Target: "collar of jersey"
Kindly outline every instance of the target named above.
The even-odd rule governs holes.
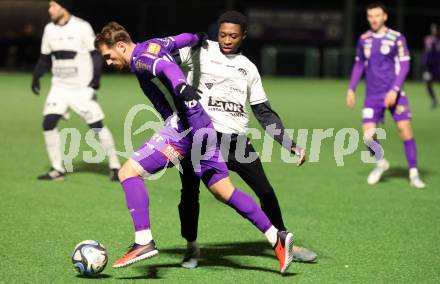
[[[387,29],[384,33],[380,33],[380,34],[378,33],[374,33],[376,32],[371,31],[373,37],[376,38],[381,38],[385,37],[389,30],[388,27]]]

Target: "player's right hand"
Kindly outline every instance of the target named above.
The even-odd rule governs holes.
[[[40,91],[40,83],[39,79],[33,78],[31,86],[32,91],[35,95],[39,95]]]
[[[197,48],[204,47],[204,45],[207,39],[208,39],[208,35],[204,32],[197,32],[195,35],[197,36],[199,40],[195,46],[193,46],[193,48]]]
[[[291,151],[296,157],[298,157],[297,165],[298,167],[304,164],[306,160],[306,154],[305,149],[302,148],[298,146],[292,146]]]
[[[186,84],[179,84],[175,89],[176,92],[179,98],[180,97],[182,100],[187,101],[191,101],[195,100],[197,101],[201,99],[201,95],[200,97],[199,92],[200,94],[203,93],[199,90],[195,88],[190,85]]]
[[[356,101],[355,94],[353,90],[349,89],[347,92],[346,101],[347,105],[351,110],[354,106]]]

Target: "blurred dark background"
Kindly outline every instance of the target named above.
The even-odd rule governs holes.
[[[249,19],[249,36],[244,45],[244,54],[256,63],[264,75],[275,75],[334,78],[347,76],[350,71],[353,60],[354,47],[358,36],[368,28],[365,15],[365,6],[371,2],[363,0],[311,0],[307,1],[219,0],[188,0],[184,1],[170,0],[151,1],[141,0],[108,1],[100,0],[74,0],[73,14],[90,22],[96,33],[110,20],[118,21],[128,29],[134,40],[141,41],[154,37],[161,37],[184,32],[206,31],[212,38],[216,37],[216,18],[223,12],[230,9],[236,9],[246,14]],[[41,37],[44,26],[49,20],[47,9],[49,0],[0,0],[0,70],[27,71],[32,69],[39,55]],[[404,33],[407,39],[412,57],[411,79],[419,79],[421,75],[421,50],[423,46],[423,39],[429,32],[429,27],[432,22],[440,22],[440,1],[420,0],[416,1],[402,0],[382,1],[388,6],[390,15],[388,26]]]

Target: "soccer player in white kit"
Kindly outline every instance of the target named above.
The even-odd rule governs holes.
[[[116,152],[113,137],[108,128],[103,125],[104,114],[100,106],[97,102],[95,92],[99,88],[102,65],[102,60],[101,56],[94,46],[95,35],[89,23],[71,14],[72,1],[68,0],[49,1],[48,12],[52,22],[46,25],[42,40],[40,58],[33,72],[32,89],[33,93],[39,96],[40,86],[39,80],[46,71],[52,70],[52,84],[45,103],[43,124],[44,136],[47,149],[52,168],[45,174],[37,178],[41,180],[64,180],[65,170],[62,163],[62,156],[60,138],[56,123],[63,117],[68,118],[70,109],[80,116],[96,133],[103,148],[108,156],[110,172],[110,180],[118,181],[118,172],[120,165]]]
[[[261,161],[247,136],[248,125],[250,116],[245,104],[250,103],[252,111],[260,124],[270,136],[291,153],[298,156],[298,166],[305,162],[305,150],[300,147],[285,134],[284,126],[276,112],[272,109],[263,87],[260,75],[255,64],[240,52],[242,43],[247,35],[247,18],[241,13],[237,11],[227,11],[220,16],[218,22],[218,42],[208,40],[204,43],[202,48],[197,49],[186,47],[179,50],[178,60],[188,69],[187,80],[202,92],[200,102],[211,119],[218,136],[218,142],[221,147],[223,156],[229,170],[236,172],[249,186],[255,193],[260,200],[261,208],[276,227],[283,231],[287,231],[276,195],[264,171]],[[181,164],[184,173],[180,175],[182,186],[179,212],[181,223],[181,234],[187,241],[187,250],[181,265],[186,268],[194,268],[198,266],[199,249],[196,241],[199,212],[199,191],[200,179],[192,172],[191,163],[184,159]],[[311,262],[315,261],[317,257],[316,253],[306,248],[294,246],[293,253],[295,261]]]

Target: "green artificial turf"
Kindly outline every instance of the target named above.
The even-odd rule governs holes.
[[[361,163],[360,153],[366,149],[360,142],[356,153],[344,157],[345,166],[337,166],[334,157],[334,137],[323,140],[319,154],[319,162],[310,162],[299,168],[280,159],[280,147],[274,143],[272,162],[263,165],[278,196],[286,224],[295,234],[297,244],[313,249],[320,255],[318,264],[294,264],[285,277],[279,275],[277,262],[264,237],[245,220],[228,207],[217,202],[206,190],[202,188],[199,233],[202,256],[199,268],[190,271],[179,267],[186,243],[180,236],[180,226],[177,209],[180,185],[177,171],[173,168],[158,180],[147,182],[150,194],[152,232],[160,251],[159,256],[118,271],[107,266],[102,278],[89,280],[78,277],[72,267],[70,255],[76,243],[88,239],[97,239],[107,247],[111,262],[122,255],[133,240],[133,229],[120,184],[109,182],[107,164],[89,164],[82,162],[82,151],[91,151],[83,140],[88,127],[74,115],[67,121],[60,122],[59,128],[77,127],[83,135],[80,154],[74,161],[74,173],[67,175],[65,182],[40,182],[35,177],[45,172],[49,166],[41,128],[42,110],[49,83],[47,76],[43,82],[42,96],[36,97],[30,91],[31,74],[0,73],[1,106],[0,121],[0,283],[74,283],[79,282],[130,283],[134,280],[162,280],[167,283],[379,283],[440,283],[440,180],[438,160],[440,156],[440,110],[431,111],[423,83],[408,83],[406,87],[414,117],[413,124],[418,146],[420,171],[428,186],[424,191],[409,187],[402,143],[388,113],[386,119],[387,139],[382,141],[386,155],[392,166],[382,182],[374,186],[367,185],[366,178],[373,165]],[[356,107],[352,112],[345,107],[346,81],[283,79],[265,78],[263,82],[272,105],[287,127],[309,129],[307,148],[311,149],[312,130],[334,128],[334,133],[343,128],[360,129],[362,94],[361,86]],[[145,102],[134,76],[104,75],[98,97],[106,114],[105,123],[113,132],[119,152],[124,150],[123,121],[131,106]],[[145,112],[136,116],[134,129],[153,117]],[[136,147],[153,133],[149,132],[132,136]],[[234,173],[232,177],[235,184],[247,191],[252,192]],[[253,144],[259,152],[262,147],[261,140],[256,139]],[[251,126],[258,127],[253,118]]]

